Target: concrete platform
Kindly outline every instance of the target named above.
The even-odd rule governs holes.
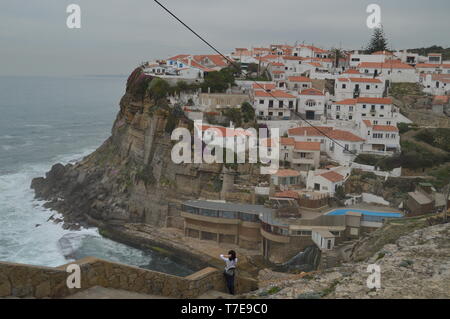
[[[67,297],[64,299],[174,299],[172,298],[165,297],[163,296],[151,295],[143,294],[121,290],[116,289],[106,288],[99,286],[94,287],[90,288]]]

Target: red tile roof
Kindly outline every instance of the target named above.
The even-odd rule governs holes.
[[[295,150],[299,150],[316,151],[320,151],[320,147],[321,143],[319,142],[295,142],[295,147],[294,145]]]
[[[361,97],[357,98],[357,103],[361,103],[382,104],[392,104],[393,102],[391,98],[378,98],[364,97]]]
[[[324,96],[323,92],[319,90],[312,88],[308,89],[306,89],[300,92],[301,95],[309,95],[320,96]]]
[[[297,170],[285,169],[279,169],[277,173],[273,174],[276,176],[281,177],[293,177],[300,176],[300,172],[296,171]]]
[[[361,142],[365,140],[356,135],[350,132],[341,130],[335,130],[337,129],[333,130],[328,134],[327,135],[331,138],[342,141],[357,142]]]
[[[299,196],[298,192],[292,191],[283,191],[285,192],[281,192],[275,193],[275,197],[285,198],[289,198],[298,199],[299,197]]]
[[[397,61],[389,61],[387,62],[382,63],[372,62],[363,62],[358,65],[358,68],[372,68],[379,69],[377,68],[388,69],[413,69],[415,68],[407,64]]]
[[[349,69],[344,72],[342,73],[345,74],[362,74],[357,70],[353,69]]]
[[[319,175],[334,183],[339,182],[344,180],[345,178],[344,176],[340,174],[335,172],[336,171],[330,171]]]
[[[262,90],[258,90],[254,92],[254,93],[256,97],[265,97],[284,98],[289,98],[293,99],[297,98],[295,96],[285,92],[284,91],[276,90],[269,92],[267,92]]]
[[[388,125],[374,125],[373,127],[373,131],[385,131],[398,132],[398,128],[394,126]]]
[[[370,121],[371,120],[363,120],[363,123],[368,127],[372,127],[372,125]]]
[[[344,100],[335,102],[334,104],[339,105],[355,105],[357,103],[357,99],[346,99]]]
[[[295,144],[295,139],[293,138],[288,138],[282,137],[281,140],[281,145],[292,146],[296,145]]]
[[[276,88],[276,84],[272,83],[253,83],[252,87],[256,90],[272,90]]]
[[[437,105],[448,104],[450,99],[450,96],[442,95],[444,96],[434,96],[433,100],[433,104]]]
[[[310,78],[302,76],[289,76],[288,79],[288,81],[293,82],[312,82],[312,80]]]
[[[368,83],[381,83],[383,82],[378,79],[370,78],[339,78],[338,81],[343,82],[351,82]]]

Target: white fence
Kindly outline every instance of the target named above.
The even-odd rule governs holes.
[[[351,168],[354,169],[360,169],[367,172],[373,172],[375,175],[385,177],[385,178],[392,177],[400,177],[402,172],[402,168],[401,167],[397,168],[392,169],[394,170],[388,171],[382,171],[375,167],[375,166],[360,164],[354,162],[352,163],[351,164]]]

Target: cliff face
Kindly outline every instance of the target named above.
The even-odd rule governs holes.
[[[204,196],[219,197],[221,165],[175,164],[169,159],[173,143],[170,139],[170,134],[166,132],[167,120],[174,121],[180,126],[188,126],[189,122],[183,117],[174,118],[169,107],[159,100],[147,89],[153,78],[143,75],[141,69],[136,69],[128,80],[126,92],[120,102],[120,110],[112,128],[112,135],[93,153],[74,165],[55,164],[45,178],[37,178],[33,180],[32,185],[37,197],[49,201],[46,205],[64,214],[65,227],[74,227],[87,222],[92,218],[110,225],[122,224],[128,222],[143,222],[157,226],[165,225],[167,215],[170,213],[170,203],[179,203],[182,199]]]

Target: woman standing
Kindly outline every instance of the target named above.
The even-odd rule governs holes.
[[[235,273],[237,261],[236,253],[234,250],[230,250],[227,255],[220,255],[220,258],[226,262],[224,273],[228,290],[231,295],[234,295],[234,285]]]

